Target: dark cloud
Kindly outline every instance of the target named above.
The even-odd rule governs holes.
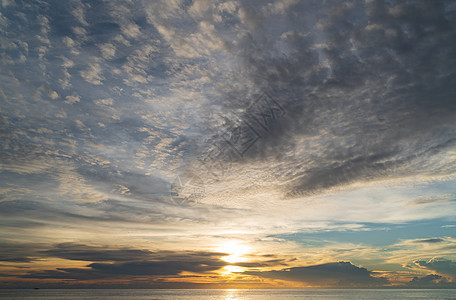
[[[313,285],[326,286],[363,287],[380,287],[389,283],[387,279],[383,277],[373,277],[371,272],[364,268],[357,267],[349,262],[338,262],[336,263],[329,263],[304,267],[295,267],[278,271],[252,272],[246,272],[246,274],[258,276],[266,278],[277,279],[291,281],[299,281]]]
[[[8,201],[0,202],[0,205],[2,218],[0,222],[4,227],[17,228],[28,228],[48,226],[57,222],[61,223],[82,222],[103,222],[107,221],[130,222],[136,222],[129,217],[133,216],[151,218],[157,215],[150,211],[146,211],[129,205],[123,205],[116,201],[105,201],[101,203],[93,204],[60,203],[56,204],[47,202],[24,200]]]
[[[445,241],[444,239],[438,238],[433,238],[429,239],[426,239],[416,240],[415,243],[440,243]]]
[[[37,254],[34,249],[38,248],[40,246],[36,245],[24,243],[15,243],[3,241],[0,241],[0,261],[9,262],[22,263],[26,263],[34,261],[37,259]]]
[[[120,261],[143,260],[151,257],[153,253],[147,250],[129,249],[106,249],[106,247],[89,246],[83,244],[64,243],[56,245],[55,248],[39,252],[46,257],[55,257],[72,260],[89,261]]]
[[[240,62],[240,67],[226,85],[222,84],[223,106],[229,111],[246,108],[253,99],[251,90],[267,90],[289,113],[281,120],[271,124],[266,137],[259,140],[245,155],[245,163],[259,156],[277,157],[282,153],[295,148],[297,139],[313,141],[312,147],[292,159],[297,171],[291,175],[295,179],[286,187],[290,195],[311,193],[360,180],[367,180],[391,176],[404,176],[417,173],[432,173],[436,166],[426,165],[428,158],[454,146],[456,105],[453,99],[456,92],[456,53],[455,32],[456,20],[448,8],[452,1],[427,2],[423,1],[402,2],[398,1],[350,1],[343,4],[332,1],[304,1],[293,5],[280,14],[265,17],[261,12],[261,4],[241,5],[256,25],[245,24],[246,33],[232,50]],[[249,114],[242,114],[241,118],[247,123],[256,124]],[[425,165],[420,171],[417,167],[420,163]]]
[[[174,275],[179,277],[181,272],[185,271],[199,273],[211,273],[229,264],[221,259],[226,253],[202,251],[154,251],[139,249],[106,247],[72,243],[61,243],[47,250],[41,250],[47,247],[43,244],[31,244],[3,242],[0,252],[0,261],[15,263],[25,263],[52,258],[91,262],[83,268],[68,268],[62,267],[51,270],[30,271],[23,275],[10,277],[42,279],[68,279],[85,280],[111,278],[123,278],[139,276],[169,276]]]
[[[273,260],[269,260],[254,262],[256,261],[248,262],[243,262],[235,263],[236,266],[239,266],[249,268],[259,268],[263,267],[280,266],[286,266],[287,264],[287,260],[283,259],[271,259]]]
[[[56,257],[64,259],[86,261],[91,261],[95,262],[100,261],[108,262],[109,261],[122,263],[126,261],[168,260],[179,261],[185,261],[189,259],[200,259],[225,256],[227,253],[196,251],[168,251],[164,250],[158,251],[153,251],[142,249],[120,248],[114,248],[106,246],[98,246],[74,243],[62,243],[56,245],[52,248],[47,250],[37,251],[42,257]]]
[[[84,268],[58,268],[51,270],[31,271],[20,278],[52,279],[72,279],[83,280],[138,276],[169,276],[174,275],[180,277],[180,272],[185,271],[200,273],[206,273],[218,270],[230,264],[221,259],[226,253],[198,251],[153,251],[137,249],[123,248],[117,248],[71,243],[61,243],[48,250],[34,251],[33,256],[41,259],[46,258],[57,257],[63,259],[94,262],[89,264]],[[282,259],[270,259],[264,261],[237,263],[234,265],[250,268],[258,268],[282,265],[286,265],[286,260]]]
[[[110,261],[115,261],[112,263],[93,263],[89,264],[84,268],[58,268],[54,270],[33,271],[19,277],[23,278],[48,279],[71,279],[84,280],[110,278],[118,277],[145,276],[161,276],[178,275],[184,271],[199,273],[203,273],[215,271],[227,265],[227,263],[220,258],[227,255],[224,253],[196,251],[184,251],[180,252],[168,251],[162,251],[153,253],[146,251],[130,249],[113,250],[74,244],[60,246],[59,248],[41,252],[46,255],[75,260]],[[143,260],[146,255],[148,260]]]
[[[218,257],[213,258],[205,256],[201,258],[190,256],[187,260],[183,260],[174,261],[170,260],[166,261],[143,261],[112,264],[94,263],[87,266],[90,267],[94,270],[99,272],[111,274],[128,275],[178,275],[181,271],[198,272],[196,273],[214,271],[219,269],[228,264]],[[172,259],[171,257],[166,259]]]
[[[452,282],[450,282],[445,278],[439,275],[433,274],[422,277],[414,277],[408,284],[407,282],[407,287],[420,288],[456,288],[456,283]]]
[[[414,264],[420,267],[428,269],[436,272],[440,274],[445,274],[454,277],[456,280],[456,262],[447,259],[441,258],[434,258],[428,261],[418,260],[419,261],[414,261]]]

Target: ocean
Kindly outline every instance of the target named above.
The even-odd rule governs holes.
[[[186,289],[40,289],[38,290],[0,289],[0,299],[42,299],[50,300],[57,299],[61,300],[86,299],[99,299],[158,300],[182,299],[191,300],[251,300],[249,299],[261,300],[304,299],[375,299],[386,299],[390,300],[399,299],[456,299],[456,289],[346,289],[238,289],[208,289],[204,290]]]

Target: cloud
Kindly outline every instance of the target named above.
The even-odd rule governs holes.
[[[371,272],[364,268],[357,267],[349,262],[338,262],[302,267],[295,267],[278,271],[250,272],[245,272],[246,274],[253,275],[265,278],[277,279],[289,281],[299,281],[314,286],[320,286],[369,287],[380,287],[389,284],[389,281],[383,277],[373,277]]]
[[[389,3],[374,1],[365,4],[355,1],[346,6],[331,2],[310,1],[283,8],[283,17],[267,19],[256,17],[259,9],[256,5],[243,5],[240,10],[241,18],[248,13],[250,22],[246,22],[247,33],[240,38],[233,49],[241,67],[233,71],[238,71],[226,85],[220,84],[222,94],[226,95],[220,104],[228,111],[247,107],[251,91],[267,89],[289,113],[286,118],[268,128],[268,136],[256,143],[245,157],[245,165],[262,156],[273,157],[296,148],[304,151],[286,159],[295,163],[296,171],[286,176],[291,182],[285,187],[290,196],[307,195],[356,182],[417,174],[432,174],[437,165],[429,164],[429,158],[455,146],[453,117],[456,109],[450,95],[455,93],[450,69],[440,62],[447,61],[454,66],[456,60],[444,54],[430,56],[426,54],[437,45],[453,50],[455,45],[447,40],[447,35],[455,34],[446,25],[449,20],[443,4],[431,7],[422,1],[418,6],[405,5],[399,18],[388,12]],[[428,78],[422,67],[444,77],[444,81]],[[280,32],[291,32],[281,38],[275,37],[272,28]],[[432,33],[423,31],[422,24],[428,24],[434,28]],[[241,115],[246,123],[255,124],[249,115]],[[323,24],[320,28],[308,20],[317,20]],[[392,31],[399,37],[393,38]],[[387,88],[380,92],[380,86]],[[450,162],[452,172],[455,166]],[[375,21],[375,26],[368,26]]]
[[[79,102],[80,102],[80,96],[74,95],[70,95],[65,97],[65,103],[69,104],[73,104]]]
[[[455,195],[453,194],[443,194],[445,195],[431,196],[422,196],[415,199],[410,202],[411,205],[425,205],[434,204],[439,202],[452,201],[455,199]]]
[[[376,271],[380,261],[395,269],[416,258],[454,255],[454,242],[448,231],[435,232],[412,228],[394,234],[380,230],[368,231],[381,242],[402,238],[386,250],[367,246],[374,238],[345,240],[345,232],[375,228],[374,223],[394,229],[394,223],[404,225],[413,220],[437,220],[450,225],[454,205],[456,84],[455,31],[454,5],[449,1],[429,2],[371,1],[252,1],[180,1],[74,2],[51,1],[31,2],[23,7],[4,0],[0,18],[3,67],[0,72],[1,119],[0,212],[1,234],[34,241],[50,239],[57,245],[23,252],[17,246],[0,255],[4,261],[33,263],[34,276],[61,278],[102,278],[159,272],[160,266],[169,266],[171,273],[179,272],[175,250],[168,254],[150,250],[151,238],[161,250],[183,244],[192,249],[206,249],[223,237],[236,235],[274,246],[274,252],[292,251],[306,257],[307,264],[348,259]],[[297,278],[318,285],[309,274],[330,278],[331,286],[345,285],[342,274],[347,274],[348,286],[382,285],[383,280],[371,271],[342,263],[279,270],[263,275]],[[181,207],[171,202],[170,184],[179,173],[190,170],[204,181],[205,195],[194,208]],[[419,261],[412,269],[423,273],[454,274],[451,263]],[[279,257],[266,261],[248,260],[237,265],[246,268],[285,268],[286,261]],[[294,234],[328,232],[328,240],[313,238],[299,244]],[[210,265],[184,265],[189,270],[216,269],[219,257],[214,254]],[[114,236],[138,248],[110,246]],[[289,241],[272,241],[264,237],[287,233]],[[247,141],[249,148],[240,155],[233,148]],[[69,265],[49,266],[56,259],[66,259]],[[267,95],[274,101],[254,102],[262,95]],[[74,238],[88,244],[65,243]],[[180,253],[191,261],[200,261],[196,257]],[[45,262],[35,262],[35,258],[52,258]],[[332,241],[333,233],[341,242]]]
[[[148,250],[128,249],[106,249],[106,247],[94,246],[90,246],[82,244],[68,243],[57,244],[55,248],[39,252],[46,257],[56,257],[64,259],[84,261],[116,261],[116,262],[136,260],[142,260],[151,257],[152,253]]]
[[[445,241],[444,239],[438,238],[432,238],[430,239],[426,239],[416,240],[413,242],[418,243],[441,243]]]
[[[100,65],[95,63],[96,64],[91,63],[88,65],[88,69],[85,70],[80,72],[81,77],[86,81],[95,85],[101,85],[104,78],[101,73],[102,73],[102,70]]]
[[[109,43],[107,43],[99,45],[100,50],[103,57],[103,58],[108,59],[110,59],[114,57],[116,52],[116,50],[115,46]]]
[[[217,113],[228,119],[238,113],[240,122],[261,129],[261,137],[237,163],[246,174],[256,168],[259,160],[268,160],[268,170],[277,176],[270,184],[281,191],[284,198],[307,196],[337,187],[366,181],[417,175],[453,174],[455,169],[446,152],[454,146],[452,138],[455,129],[452,121],[455,109],[450,96],[453,91],[451,82],[454,60],[450,54],[454,47],[449,41],[454,33],[445,25],[452,22],[444,3],[430,7],[422,2],[417,6],[355,1],[347,5],[315,1],[306,2],[282,1],[271,4],[254,1],[248,4],[233,2],[215,3],[195,2],[187,7],[176,2],[144,3],[144,10],[137,10],[132,3],[118,4],[76,5],[70,8],[59,5],[55,14],[46,15],[48,27],[63,23],[61,31],[48,37],[63,61],[63,68],[48,74],[62,85],[51,89],[58,95],[67,95],[66,103],[76,103],[76,94],[82,99],[113,99],[112,108],[94,108],[82,103],[82,109],[94,112],[82,118],[76,110],[66,112],[68,118],[78,119],[89,127],[117,123],[125,129],[136,118],[138,127],[152,127],[152,123],[161,117],[165,124],[155,134],[162,137],[168,132],[180,132],[179,140],[187,139],[185,146],[167,149],[166,158],[175,158],[173,168],[181,168],[181,157],[186,157],[186,162],[196,160],[204,150],[197,145],[201,139],[211,140],[210,130],[223,131],[225,125],[215,124]],[[285,116],[263,128],[252,115],[243,112],[261,91],[267,91],[287,112]],[[131,147],[152,157],[164,157],[159,148],[138,139]],[[92,138],[102,140],[110,136],[122,139],[126,135],[114,133],[116,129],[106,126],[104,130],[92,131]],[[72,15],[78,22],[76,29],[64,24],[59,15]],[[443,77],[441,81],[426,77],[420,68]],[[141,167],[161,164],[158,158],[148,162],[137,160]],[[441,55],[425,55],[435,48]],[[422,30],[421,24],[428,24],[432,30]],[[75,133],[65,124],[61,124],[68,132]],[[125,150],[124,146],[117,143],[119,150]],[[134,45],[125,39],[136,39]]]
[[[421,268],[430,270],[436,272],[440,274],[445,274],[450,276],[456,279],[456,262],[447,259],[441,258],[432,258],[432,259],[428,261],[420,260],[414,261],[415,265],[420,267]]]
[[[257,261],[241,262],[235,263],[236,266],[248,268],[258,268],[269,267],[282,266],[286,266],[289,260],[278,258],[277,259],[273,259],[261,261]]]
[[[112,264],[94,263],[87,266],[90,267],[94,270],[103,273],[125,275],[178,275],[183,271],[194,272],[198,273],[203,272],[215,271],[223,267],[227,264],[219,259],[214,259],[206,258],[199,260],[194,260],[190,259],[185,261],[160,261],[156,262],[144,261]]]
[[[85,7],[90,7],[89,3],[85,5],[81,3],[78,3],[78,4],[71,12],[75,19],[84,26],[89,26],[88,22],[86,21],[85,14]]]
[[[36,260],[36,252],[32,250],[33,248],[39,246],[31,244],[23,243],[14,243],[10,242],[2,241],[0,249],[0,261],[5,262],[26,263],[31,262]]]
[[[63,244],[54,249],[40,252],[46,255],[75,260],[92,260],[96,261],[103,260],[113,260],[113,263],[93,263],[89,264],[84,268],[59,268],[52,270],[32,271],[25,275],[20,276],[20,278],[51,279],[70,279],[85,280],[134,276],[161,276],[178,275],[185,271],[197,273],[205,273],[218,270],[228,264],[220,258],[227,255],[225,253],[196,251],[163,251],[154,253],[147,251],[131,249],[114,250],[75,244]],[[144,258],[150,258],[145,261]]]
[[[407,283],[406,287],[423,288],[456,288],[456,283],[452,282],[450,282],[445,278],[439,275],[433,274],[422,277],[414,277],[411,281]]]

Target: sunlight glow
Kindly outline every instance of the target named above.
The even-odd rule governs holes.
[[[228,276],[232,275],[232,273],[241,272],[245,271],[243,267],[228,265],[230,266],[227,266],[223,267],[222,272],[223,275]]]
[[[237,241],[227,241],[229,242],[224,242],[221,246],[217,248],[217,251],[229,254],[229,255],[222,258],[225,261],[230,263],[243,262],[247,260],[247,258],[243,256],[247,254],[250,252],[250,247],[241,243]]]

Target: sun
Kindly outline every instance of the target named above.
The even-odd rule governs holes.
[[[230,276],[233,274],[231,273],[236,273],[243,272],[245,269],[242,267],[235,266],[229,265],[228,266],[224,266],[221,273],[226,276]]]
[[[222,257],[223,260],[229,263],[234,263],[243,262],[247,260],[248,259],[244,256],[250,252],[250,247],[238,241],[227,241],[220,245],[217,249],[217,251],[229,254],[228,256]]]

